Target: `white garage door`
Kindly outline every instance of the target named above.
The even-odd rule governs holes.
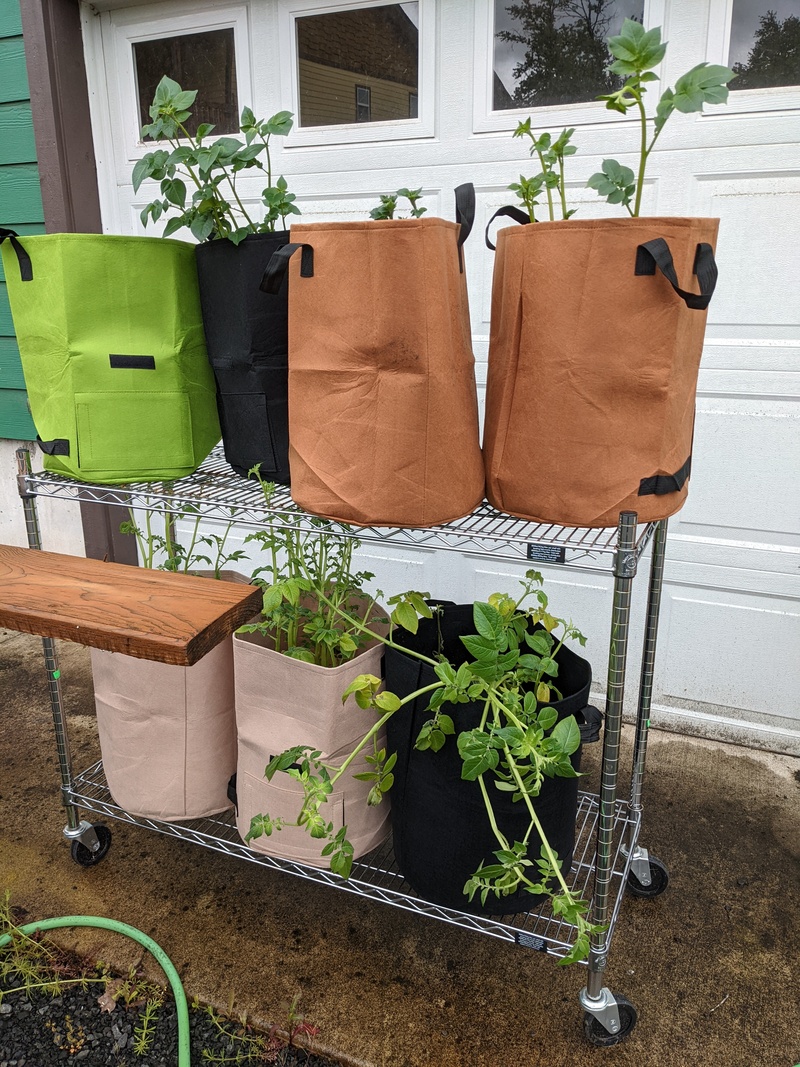
[[[131,169],[147,148],[138,141],[142,112],[164,67],[207,102],[206,118],[224,132],[245,104],[263,118],[283,108],[299,117],[293,133],[275,150],[275,169],[286,176],[306,220],[366,218],[380,195],[402,186],[423,188],[428,213],[453,217],[452,189],[470,179],[478,190],[476,231],[466,249],[479,384],[485,382],[492,261],[480,231],[496,208],[511,200],[507,184],[533,169],[523,142],[510,136],[520,119],[530,115],[537,131],[574,127],[579,153],[570,160],[568,191],[583,217],[610,212],[584,184],[608,155],[634,166],[636,127],[592,100],[603,57],[591,39],[616,30],[624,14],[663,28],[670,45],[660,73],[663,86],[700,61],[738,63],[742,74],[728,106],[672,118],[651,158],[643,214],[720,216],[719,285],[711,307],[699,389],[694,472],[688,505],[671,523],[653,720],[686,730],[786,750],[800,750],[800,520],[798,408],[800,325],[800,78],[785,43],[800,36],[800,0],[612,0],[607,1],[420,0],[399,4],[313,0],[259,0],[233,5],[175,0],[166,4],[85,6],[85,40],[105,229],[111,232],[143,233],[138,212],[156,194],[154,186],[132,193]],[[515,565],[435,554],[370,550],[383,587],[423,587],[438,595],[472,599],[516,580]],[[610,578],[571,567],[548,575],[553,600],[588,633],[596,677],[604,678]],[[246,205],[258,204],[262,182],[242,175],[238,192]],[[580,43],[571,69],[566,62],[576,39]]]

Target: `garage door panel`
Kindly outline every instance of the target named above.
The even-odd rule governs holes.
[[[716,291],[709,310],[709,322],[713,324],[790,325],[800,327],[800,310],[796,282],[798,248],[800,244],[800,172],[791,171],[762,176],[700,177],[698,201],[703,214],[720,218],[717,258],[720,275]]]
[[[798,445],[800,438],[800,403],[793,401],[763,401],[743,396],[722,398],[700,397],[697,404],[691,492],[679,519],[680,526],[691,525],[707,534],[715,532],[728,538],[733,530],[742,535],[758,533],[768,542],[775,534],[795,535],[800,525],[800,495],[797,491]]]
[[[667,586],[665,593],[668,621],[660,658],[662,666],[657,679],[657,701],[671,698],[709,703],[767,714],[771,720],[787,720],[787,725],[797,724],[798,655],[800,644],[800,606],[797,602],[733,593],[693,592]],[[708,634],[708,641],[698,640],[698,634]]]

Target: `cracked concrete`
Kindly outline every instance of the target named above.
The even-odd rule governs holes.
[[[282,1003],[300,991],[307,1018],[320,1028],[321,1050],[350,1063],[381,1067],[588,1067],[596,1065],[679,1067],[792,1067],[800,1061],[800,760],[662,732],[651,732],[642,843],[667,863],[672,881],[663,896],[651,901],[626,898],[612,944],[606,983],[635,1002],[640,1022],[627,1042],[603,1051],[584,1042],[577,995],[586,980],[584,968],[561,968],[539,954],[229,858],[125,824],[111,823],[114,843],[107,859],[91,870],[73,865],[63,839],[57,764],[39,638],[0,631],[0,883],[33,918],[77,913],[106,915],[138,926],[159,941],[177,966],[189,994],[266,1022],[281,1022]],[[75,768],[81,768],[98,757],[88,654],[83,647],[59,645]],[[65,943],[124,968],[139,954],[135,946],[98,931],[65,933]],[[595,789],[599,754],[587,749],[587,786]],[[630,761],[630,733],[627,727],[623,761]]]

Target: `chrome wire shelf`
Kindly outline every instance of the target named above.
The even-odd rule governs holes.
[[[289,528],[319,533],[323,521],[303,511],[292,501],[288,487],[276,486],[267,503],[259,483],[239,477],[225,461],[221,446],[217,446],[195,474],[170,482],[139,482],[116,486],[99,486],[44,471],[20,476],[26,492],[41,497],[111,504],[155,510],[186,511],[210,519],[257,527]],[[469,515],[446,524],[426,528],[358,527],[333,523],[336,533],[370,543],[391,541],[395,546],[420,547],[464,553],[479,553],[517,561],[579,563],[594,569],[611,569],[617,548],[617,528],[566,528],[551,524],[539,524],[503,514],[484,501]],[[636,560],[641,556],[653,534],[654,524],[638,526],[634,551]]]
[[[231,814],[176,823],[133,815],[117,805],[108,791],[101,759],[75,778],[68,799],[85,810],[202,846],[218,852],[375,900],[528,948],[562,957],[569,951],[575,928],[543,910],[490,918],[439,906],[417,897],[396,867],[391,840],[354,863],[350,878],[346,880],[329,870],[259,853],[242,843]],[[596,795],[581,792],[579,798],[574,858],[569,883],[573,893],[588,900],[591,896],[598,803]],[[615,850],[613,856],[610,891],[612,906],[611,931],[614,927],[624,893],[630,860],[622,846],[639,818],[622,803],[616,803],[614,829]]]

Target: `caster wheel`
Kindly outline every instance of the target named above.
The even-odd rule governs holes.
[[[620,1027],[618,1033],[610,1033],[594,1016],[587,1012],[584,1015],[584,1032],[587,1039],[591,1044],[597,1047],[608,1047],[618,1044],[630,1035],[636,1025],[638,1017],[635,1007],[623,996],[619,995],[615,997],[619,1011]]]
[[[108,853],[111,846],[112,838],[111,832],[104,824],[94,824],[93,828],[97,836],[100,847],[95,852],[78,840],[73,841],[71,845],[71,854],[73,861],[83,867],[91,867],[102,861]]]
[[[631,870],[628,874],[627,888],[632,895],[642,898],[653,898],[659,896],[667,887],[669,883],[669,874],[667,868],[657,857],[650,855],[649,862],[651,881],[650,885],[643,885]]]

